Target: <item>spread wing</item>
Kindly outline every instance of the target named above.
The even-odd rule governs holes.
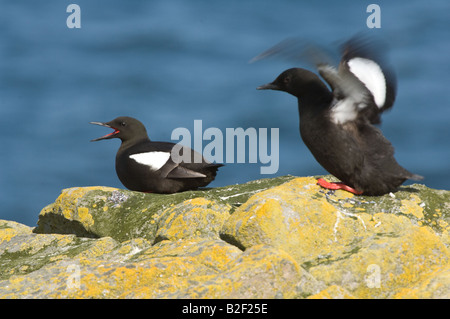
[[[342,47],[342,58],[340,63],[338,69],[328,64],[322,63],[317,64],[319,72],[332,89],[335,100],[332,109],[332,120],[336,123],[342,124],[360,118],[367,119],[370,123],[375,124],[380,123],[380,115],[387,109],[391,108],[395,100],[396,86],[395,78],[392,71],[383,60],[379,51],[379,48],[375,47],[375,43],[365,38],[355,37],[345,43]]]
[[[392,107],[395,99],[396,91],[396,79],[384,56],[388,46],[380,41],[368,36],[357,35],[341,45],[341,58],[338,68],[334,67],[333,58],[335,54],[311,42],[300,38],[290,38],[283,41],[252,59],[253,62],[271,57],[277,57],[316,65],[320,74],[333,90],[334,99],[332,120],[336,123],[342,124],[359,118],[367,120],[374,125],[380,123],[380,116],[382,112]]]

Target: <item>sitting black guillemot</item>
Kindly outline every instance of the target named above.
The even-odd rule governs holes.
[[[394,149],[391,144],[374,124],[380,123],[380,114],[393,106],[396,92],[396,81],[391,70],[383,64],[381,56],[370,50],[371,46],[367,41],[358,37],[354,37],[342,45],[342,57],[337,69],[328,63],[322,61],[317,64],[318,72],[329,85],[331,92],[315,73],[301,68],[292,68],[283,72],[272,82],[256,88],[263,91],[267,89],[284,91],[297,97],[300,122],[300,133],[304,142],[318,162],[330,173],[342,181],[341,183],[331,183],[319,178],[318,185],[330,189],[343,189],[359,195],[381,195],[395,191],[406,179],[419,180],[424,177],[409,172],[398,164],[394,157]]]
[[[119,117],[109,122],[90,122],[90,123],[114,129],[115,131],[92,141],[116,138],[121,139],[121,145],[116,155],[115,167],[119,179],[126,188],[134,191],[160,193],[172,193],[196,189],[207,185],[214,180],[218,169],[222,164],[210,163],[198,153],[184,146],[179,153],[181,157],[184,152],[190,152],[190,161],[173,161],[172,152],[176,144],[168,142],[156,142],[149,139],[145,126],[139,120],[129,117]]]

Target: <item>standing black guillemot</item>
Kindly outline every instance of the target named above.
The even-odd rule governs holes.
[[[392,107],[395,99],[396,81],[390,69],[383,65],[382,59],[370,50],[370,43],[358,37],[353,37],[342,46],[342,56],[338,69],[325,62],[316,63],[319,73],[331,88],[331,92],[316,74],[301,68],[294,68],[284,71],[272,82],[256,88],[260,90],[272,89],[287,92],[298,98],[298,106],[300,121],[300,133],[304,142],[318,162],[330,173],[342,181],[342,183],[331,183],[318,178],[318,184],[327,189],[344,189],[355,194],[380,195],[395,191],[406,179],[419,180],[424,177],[409,172],[398,164],[394,157],[394,149],[391,144],[374,124],[380,123],[380,116],[383,111]]]
[[[114,129],[114,132],[108,134],[102,137],[92,140],[93,141],[115,138],[121,139],[121,145],[116,155],[116,162],[115,166],[118,177],[124,186],[131,190],[144,192],[165,193],[172,193],[196,189],[207,185],[214,180],[217,170],[224,164],[218,164],[210,163],[198,153],[191,149],[186,147],[182,148],[180,154],[182,157],[182,152],[190,152],[190,161],[174,161],[171,155],[173,149],[176,144],[168,142],[154,142],[149,139],[145,126],[139,120],[129,117],[119,117],[107,123],[99,122],[90,122],[90,123]],[[202,160],[196,162],[196,158]]]

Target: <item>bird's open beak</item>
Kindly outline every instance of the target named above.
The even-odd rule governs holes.
[[[271,83],[265,84],[260,86],[255,89],[259,90],[279,90],[279,87],[275,84],[273,82]]]
[[[99,122],[90,122],[90,124],[93,124],[110,128],[114,129],[114,132],[108,134],[104,136],[91,140],[91,142],[106,139],[114,138],[116,134],[120,133],[120,131],[114,128],[108,124],[107,123]]]

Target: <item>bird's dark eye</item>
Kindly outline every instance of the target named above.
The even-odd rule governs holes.
[[[291,80],[291,78],[289,77],[285,77],[283,80],[285,84],[288,84]]]
[[[123,121],[123,122],[120,123],[121,126],[124,127],[128,124],[127,123]]]

